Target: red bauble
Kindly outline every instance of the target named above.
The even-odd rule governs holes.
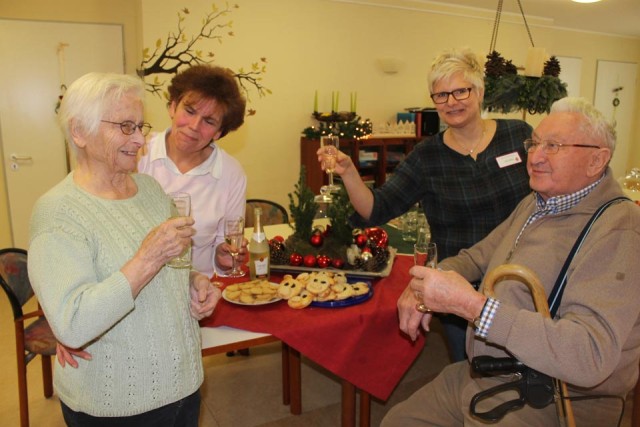
[[[290,255],[290,259],[289,261],[290,265],[294,266],[298,266],[302,265],[303,261],[303,256],[297,253],[293,253]]]
[[[379,227],[371,227],[365,229],[365,233],[371,243],[374,247],[385,248],[388,246],[388,234],[383,228]]]
[[[367,244],[368,238],[366,234],[359,234],[354,237],[354,242],[357,246],[361,248],[365,246]]]
[[[311,236],[309,241],[311,245],[315,247],[319,247],[323,245],[324,239],[323,235],[319,233],[316,233]]]
[[[317,258],[317,266],[321,268],[326,268],[330,266],[331,264],[331,259],[329,256],[325,255],[318,255]]]
[[[373,256],[373,255],[370,248],[366,247],[364,248],[363,248],[361,253],[361,257],[365,262],[372,258]]]
[[[315,267],[316,263],[316,256],[312,254],[307,254],[309,255],[305,255],[303,259],[303,262],[306,267]]]
[[[277,241],[283,243],[284,243],[285,239],[281,236],[279,235],[277,235],[273,237],[272,240]]]
[[[344,261],[340,258],[334,258],[331,262],[332,266],[337,269],[342,269],[344,266]]]

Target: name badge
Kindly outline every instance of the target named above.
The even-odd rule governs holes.
[[[506,154],[496,158],[496,160],[500,168],[505,168],[505,167],[520,163],[522,162],[522,160],[518,152],[514,152],[512,153]]]

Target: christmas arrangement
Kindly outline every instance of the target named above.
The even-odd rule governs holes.
[[[553,55],[544,65],[542,77],[532,77],[517,74],[517,67],[509,60],[505,60],[497,51],[493,51],[488,56],[485,65],[485,88],[484,107],[490,111],[502,113],[508,113],[522,110],[531,114],[548,113],[553,102],[567,96],[566,85],[558,77],[560,73],[559,61]]]
[[[387,233],[384,229],[377,227],[359,229],[350,227],[348,219],[354,212],[343,186],[338,193],[332,194],[333,202],[328,205],[327,212],[329,223],[326,227],[312,226],[319,207],[314,200],[315,196],[305,182],[305,169],[301,166],[301,173],[294,192],[288,194],[290,212],[295,224],[294,231],[286,240],[279,236],[274,236],[269,242],[272,265],[281,265],[286,266],[376,272],[382,271],[387,266],[390,256]]]

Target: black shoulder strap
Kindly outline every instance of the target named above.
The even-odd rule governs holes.
[[[551,317],[554,318],[559,307],[567,281],[567,271],[575,255],[580,249],[587,235],[590,231],[594,223],[609,206],[619,201],[626,200],[631,200],[626,197],[617,197],[601,205],[589,221],[585,226],[575,243],[564,264],[559,274],[553,289],[549,296],[548,301]]]

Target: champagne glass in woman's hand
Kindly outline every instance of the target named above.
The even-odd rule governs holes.
[[[190,216],[191,212],[191,202],[189,193],[179,192],[169,193],[172,202],[171,211],[171,216],[173,217]],[[183,252],[183,253],[167,262],[167,265],[174,268],[191,268],[191,244]]]
[[[232,257],[233,263],[233,267],[231,271],[228,275],[228,277],[243,277],[246,273],[237,267],[237,258],[244,239],[244,217],[235,217],[237,218],[225,219],[225,240],[229,247],[229,251]]]
[[[338,136],[332,135],[327,136],[322,136],[320,139],[320,146],[322,149],[322,167],[328,175],[328,185],[326,186],[329,192],[339,191],[339,187],[333,184],[333,173],[335,168],[339,147],[339,140]]]

